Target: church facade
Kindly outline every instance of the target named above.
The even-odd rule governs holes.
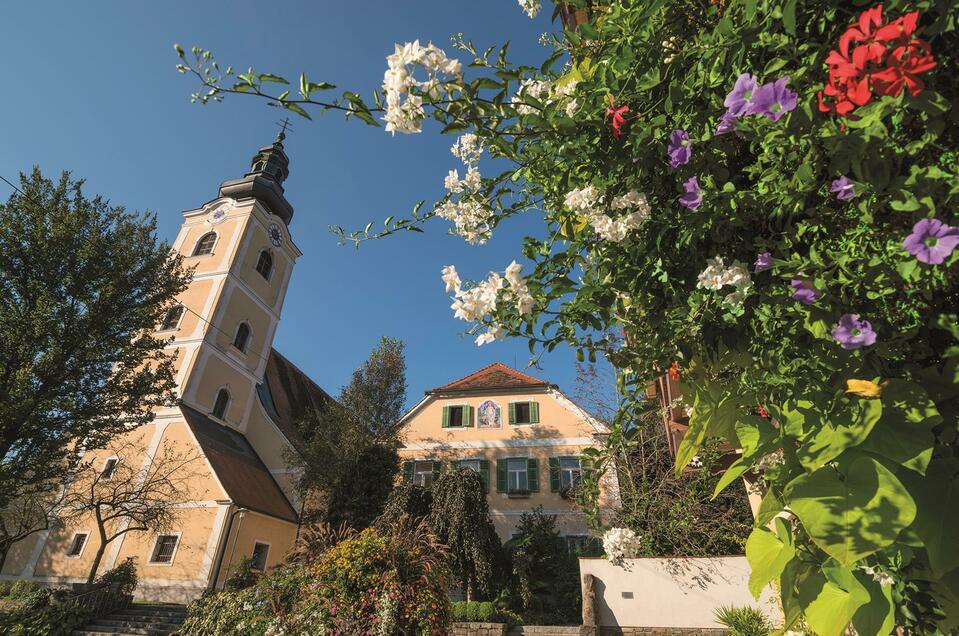
[[[194,271],[192,281],[158,327],[159,335],[169,338],[168,351],[174,356],[180,406],[157,410],[154,422],[126,433],[145,449],[137,461],[147,468],[160,447],[189,448],[199,458],[185,500],[177,505],[174,523],[159,532],[129,531],[107,545],[99,569],[100,574],[129,557],[135,557],[140,581],[137,595],[149,600],[186,601],[222,584],[235,563],[249,557],[254,567],[265,570],[282,561],[297,536],[299,511],[287,458],[296,439],[295,422],[309,409],[321,409],[330,397],[271,346],[293,269],[300,254],[289,230],[294,211],[283,195],[283,184],[290,171],[281,133],[274,144],[260,149],[245,177],[222,183],[217,198],[197,209],[188,211],[172,247]],[[38,533],[14,545],[0,573],[2,579],[29,579],[51,585],[85,581],[100,541],[94,520],[81,518],[48,532]],[[105,450],[83,456],[105,479],[118,461]]]

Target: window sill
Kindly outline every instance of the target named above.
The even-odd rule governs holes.
[[[532,491],[526,490],[517,490],[513,491],[507,491],[507,497],[511,499],[525,499],[530,497]]]

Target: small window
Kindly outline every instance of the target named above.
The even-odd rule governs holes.
[[[448,427],[462,427],[464,424],[464,412],[465,408],[462,406],[449,406],[448,409]]]
[[[579,458],[560,458],[560,473],[561,485],[563,488],[579,486],[582,481],[582,474],[580,462]]]
[[[269,280],[271,276],[273,268],[273,258],[269,251],[263,250],[259,254],[255,269],[264,279]]]
[[[106,461],[100,475],[101,479],[106,480],[110,480],[112,477],[118,462],[118,458],[110,458],[106,460]]]
[[[73,537],[66,555],[69,557],[77,558],[81,555],[87,539],[88,537],[88,533],[76,533]]]
[[[529,489],[528,474],[528,460],[525,458],[508,459],[507,469],[508,487],[508,491],[524,491]]]
[[[537,402],[527,401],[525,402],[513,402],[509,404],[510,412],[510,424],[517,425],[524,425],[535,424],[539,422],[539,410]]]
[[[480,460],[461,460],[458,464],[458,468],[468,468],[473,471],[479,473],[480,471]]]
[[[264,572],[266,568],[270,545],[265,543],[256,542],[251,556],[250,569],[255,571]]]
[[[208,232],[199,239],[192,254],[194,256],[207,255],[213,253],[213,248],[216,242],[217,236],[215,232]]]
[[[173,559],[179,539],[179,535],[159,535],[155,544],[153,552],[150,559],[150,563],[156,563],[167,564],[172,563]]]
[[[237,329],[235,337],[233,342],[233,346],[240,351],[245,352],[247,347],[250,335],[250,327],[245,323],[240,323]]]
[[[230,399],[230,393],[225,389],[220,389],[217,394],[212,412],[213,416],[221,420],[225,419],[225,416]]]
[[[416,461],[414,465],[413,484],[425,487],[429,487],[433,484],[434,470],[433,461]]]
[[[183,305],[178,305],[170,308],[166,313],[161,323],[159,330],[163,331],[176,329],[178,326],[185,309]]]

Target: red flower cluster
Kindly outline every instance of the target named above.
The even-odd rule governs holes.
[[[669,377],[676,381],[680,381],[680,368],[677,362],[674,361],[671,366],[667,373]]]
[[[921,92],[925,86],[919,75],[935,67],[936,63],[928,43],[915,37],[919,13],[915,11],[883,24],[881,4],[863,12],[856,23],[850,26],[839,39],[838,50],[831,50],[825,61],[829,68],[829,84],[818,94],[820,111],[846,117],[856,108],[869,103],[875,95],[898,96],[905,87],[913,97]]]
[[[614,138],[620,138],[624,133],[621,127],[625,122],[624,113],[629,111],[629,106],[625,104],[616,109],[615,105],[614,98],[610,93],[609,98],[610,106],[607,110],[607,115],[612,116],[612,130]]]

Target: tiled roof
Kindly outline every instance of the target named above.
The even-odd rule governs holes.
[[[300,438],[297,429],[297,422],[311,411],[321,411],[332,401],[331,397],[302,371],[275,350],[271,348],[264,376],[264,382],[257,386],[257,392],[262,404],[276,424],[291,443],[296,445]]]
[[[297,514],[272,476],[245,436],[214,421],[202,413],[186,405],[181,405],[181,411],[199,443],[204,454],[226,492],[235,505],[270,516],[293,522],[298,520]]]
[[[497,362],[451,383],[432,389],[431,393],[437,392],[468,391],[491,389],[537,388],[543,388],[551,386],[549,383],[511,368],[504,364]]]

